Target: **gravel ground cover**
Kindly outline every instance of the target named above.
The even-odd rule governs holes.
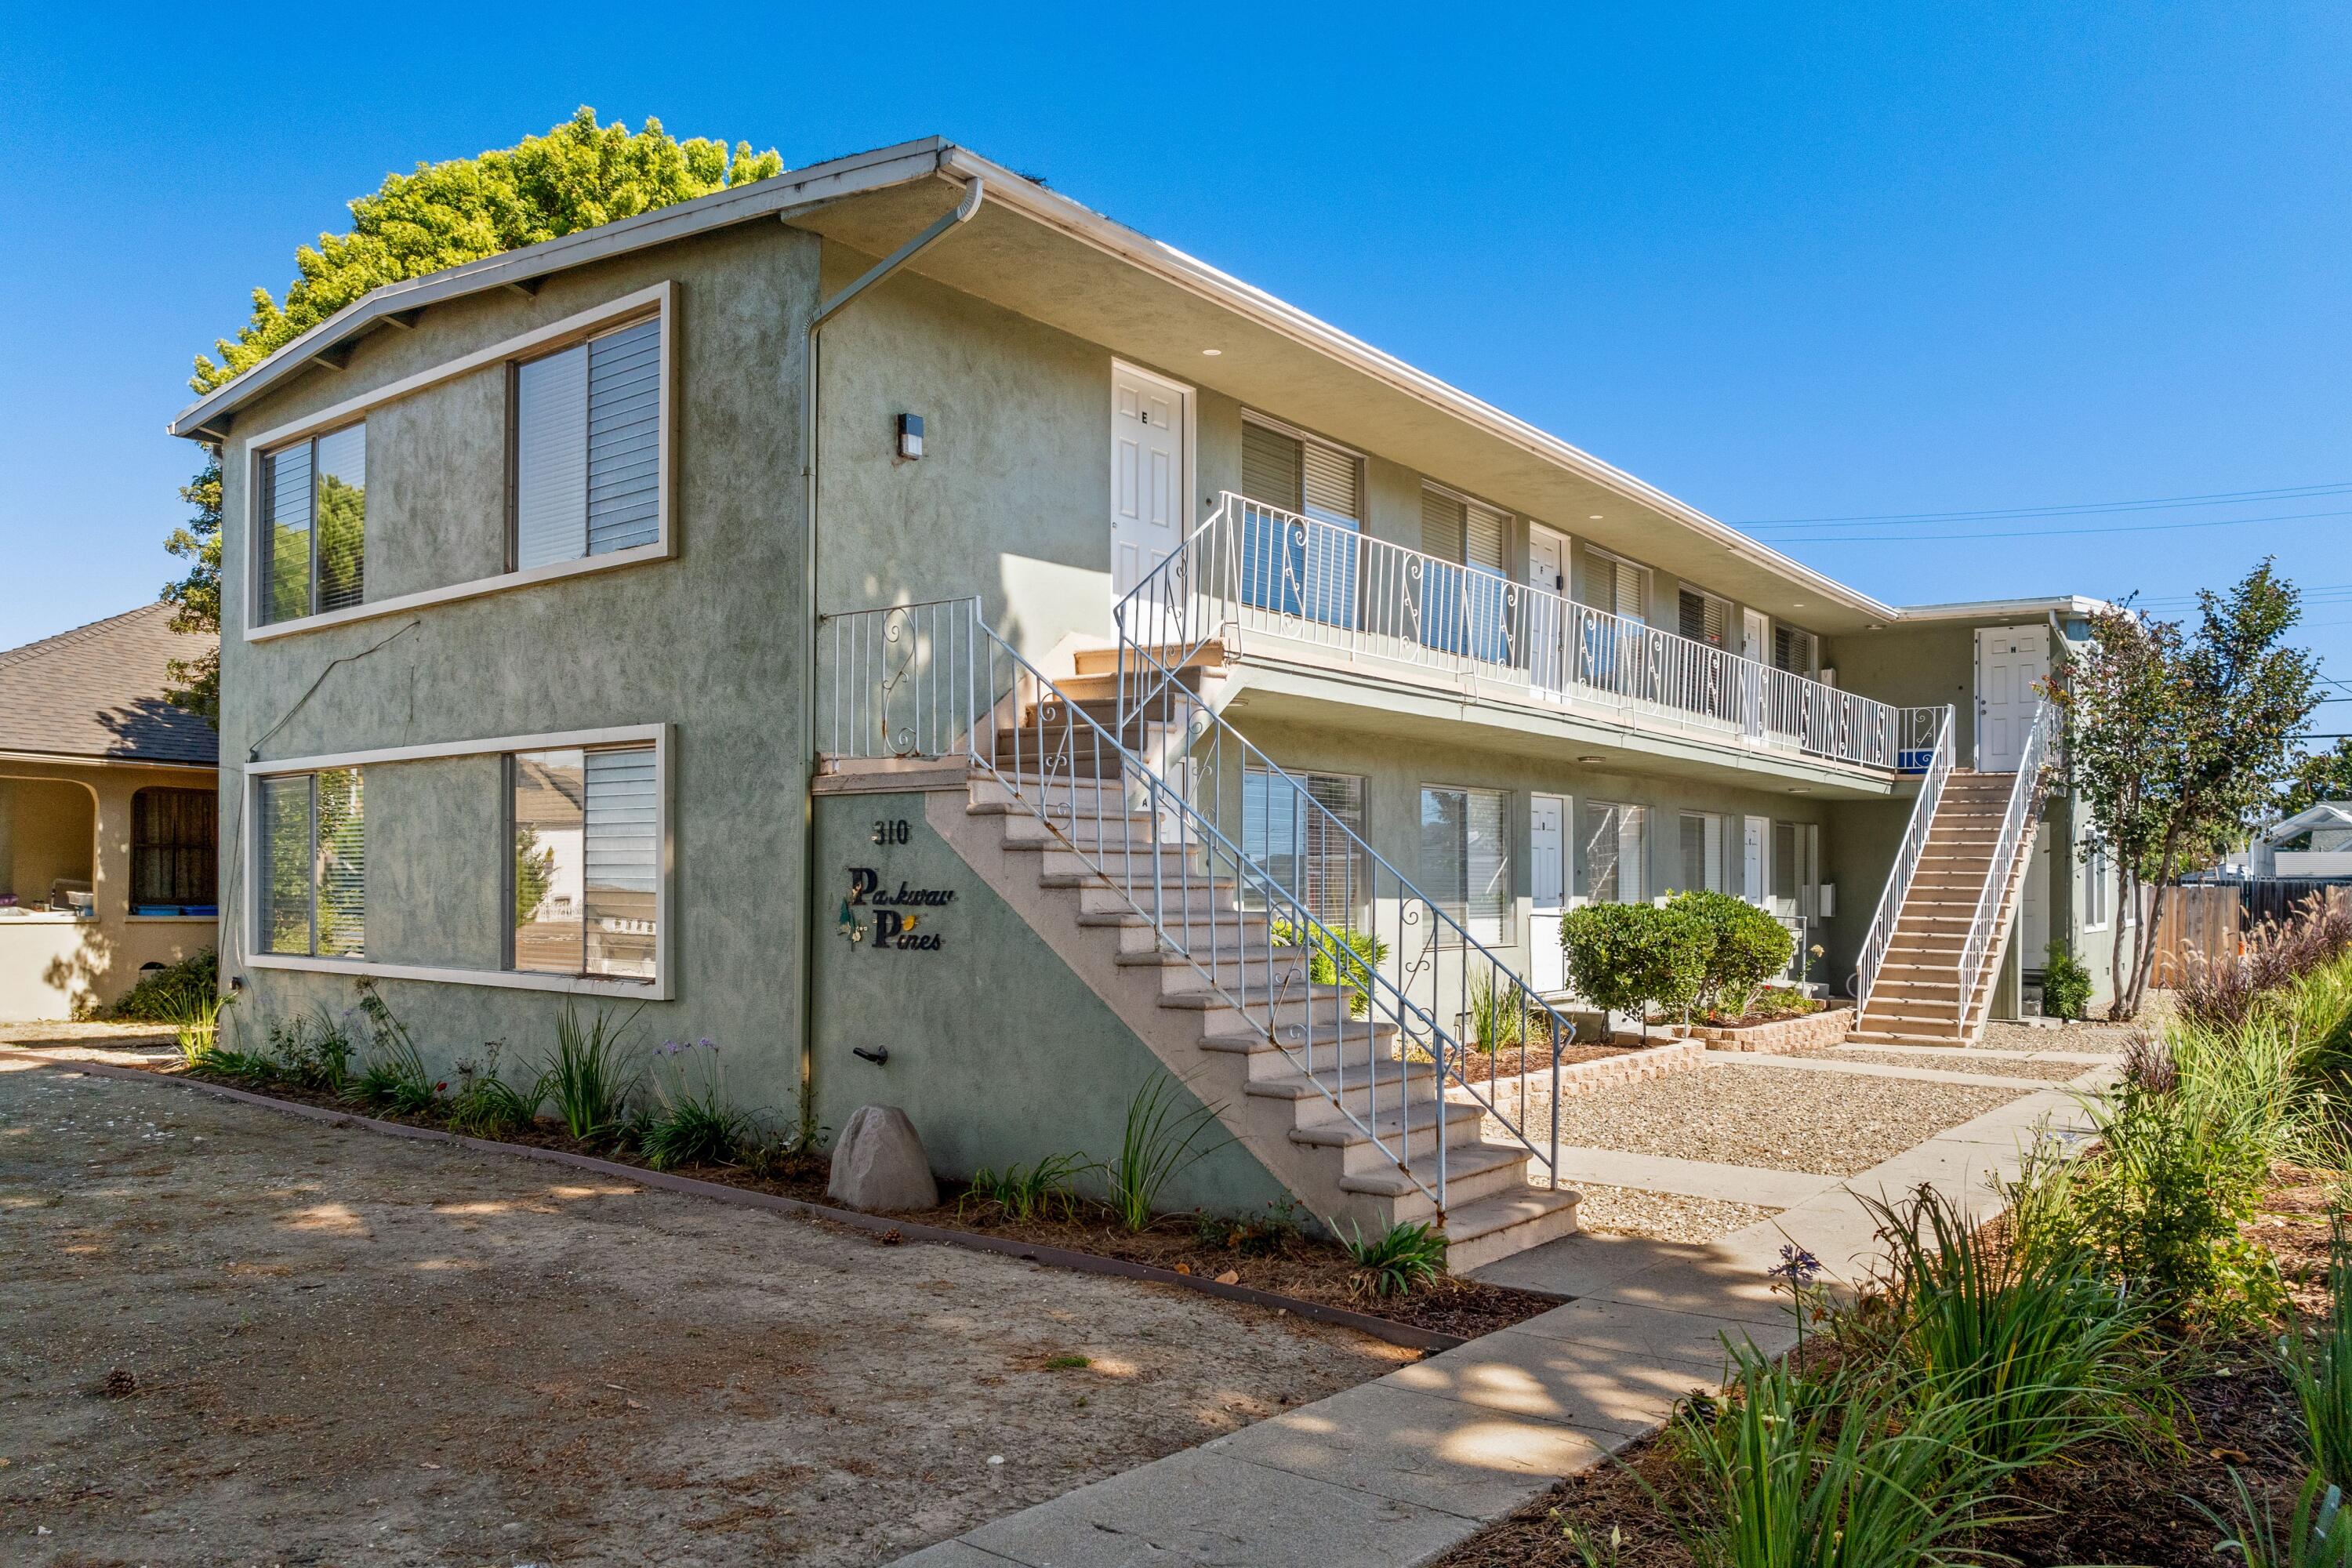
[[[1632,1152],[1838,1176],[1853,1175],[2029,1091],[2007,1087],[1948,1084],[1855,1075],[1826,1079],[1823,1074],[1711,1064],[1697,1071],[1655,1079],[1576,1100],[1562,1110],[1562,1142]]]
[[[1578,1211],[1580,1226],[1586,1231],[1622,1233],[1682,1243],[1705,1244],[1780,1213],[1777,1208],[1611,1185],[1580,1183],[1576,1184],[1581,1199]]]
[[[1840,1047],[1822,1054],[1822,1059],[1832,1062],[1857,1062],[1895,1067],[2016,1078],[2035,1078],[2059,1082],[2068,1081],[2092,1069],[2092,1064],[2076,1061],[2035,1061],[2017,1058],[1973,1057],[1956,1049],[1948,1057],[1932,1057],[1902,1053],[1875,1052],[1855,1047]]]
[[[1139,1282],[1045,1270],[1008,1258],[902,1243],[646,1189],[630,1182],[292,1120],[172,1086],[91,1078],[21,1056],[0,1058],[0,1459],[1,1560],[48,1568],[140,1563],[877,1564],[1025,1506],[1380,1375],[1414,1354],[1341,1330]]]
[[[1984,1047],[2036,1051],[2055,1050],[2105,1052],[2120,1051],[2128,1038],[2142,1026],[2083,1022],[2068,1023],[2053,1028],[1996,1021],[1986,1024],[1979,1044]],[[2154,1024],[2167,1009],[2153,1003],[2145,1011],[2143,1024]]]

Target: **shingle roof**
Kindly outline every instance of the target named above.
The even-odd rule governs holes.
[[[173,606],[157,603],[0,653],[0,750],[217,766],[218,737],[204,718],[172,706],[165,698],[170,659],[193,660],[216,645],[211,637],[173,633],[169,626]]]

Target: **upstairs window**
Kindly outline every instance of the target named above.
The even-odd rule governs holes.
[[[1808,678],[1815,677],[1820,669],[1818,639],[1813,634],[1786,626],[1775,624],[1772,637],[1773,668]]]
[[[1579,552],[1577,602],[1637,625],[1648,621],[1648,569],[1590,544]]]
[[[512,565],[523,570],[656,543],[660,535],[662,321],[656,317],[614,330],[514,366],[513,405]]]
[[[207,912],[216,906],[217,795],[212,790],[151,787],[138,791],[132,795],[131,908],[136,914],[171,914]]]
[[[1678,595],[1678,631],[1683,637],[1721,648],[1727,646],[1730,616],[1728,604],[1717,596],[1685,585],[1680,588]]]
[[[363,601],[366,492],[366,438],[362,422],[264,454],[260,467],[260,580],[257,594],[264,625],[358,605]]]
[[[1302,515],[1330,527],[1300,529],[1254,507],[1244,508],[1241,545],[1244,601],[1250,605],[1303,616],[1321,625],[1347,627],[1355,625],[1357,569],[1356,534],[1363,517],[1359,458],[1345,449],[1269,426],[1253,417],[1243,425],[1243,491],[1246,500],[1282,512]]]
[[[511,968],[526,972],[651,981],[656,978],[660,815],[656,748],[648,744],[518,752],[509,757],[512,925]]]
[[[263,777],[257,791],[261,943],[264,952],[356,958],[365,952],[365,833],[361,770],[347,768]]]

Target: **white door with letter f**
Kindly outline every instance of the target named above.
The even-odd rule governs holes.
[[[2030,626],[2007,628],[1982,628],[1977,634],[1977,700],[1976,768],[1982,773],[2013,773],[2017,770],[2041,696],[2034,687],[2050,673],[2050,637],[2046,626]]]
[[[1111,568],[1113,604],[1125,597],[1152,569],[1166,560],[1190,531],[1189,388],[1128,365],[1113,363]]]

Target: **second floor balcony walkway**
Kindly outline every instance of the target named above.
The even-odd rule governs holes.
[[[1890,774],[1922,768],[1934,733],[1934,711],[1898,708],[1478,569],[1369,537],[1348,526],[1282,510],[1230,493],[1178,553],[1150,574],[1122,605],[1127,635],[1147,644],[1218,636],[1242,659],[1345,667],[1393,681],[1499,701],[1556,706],[1605,716],[1636,729],[1664,728],[1743,747]]]

